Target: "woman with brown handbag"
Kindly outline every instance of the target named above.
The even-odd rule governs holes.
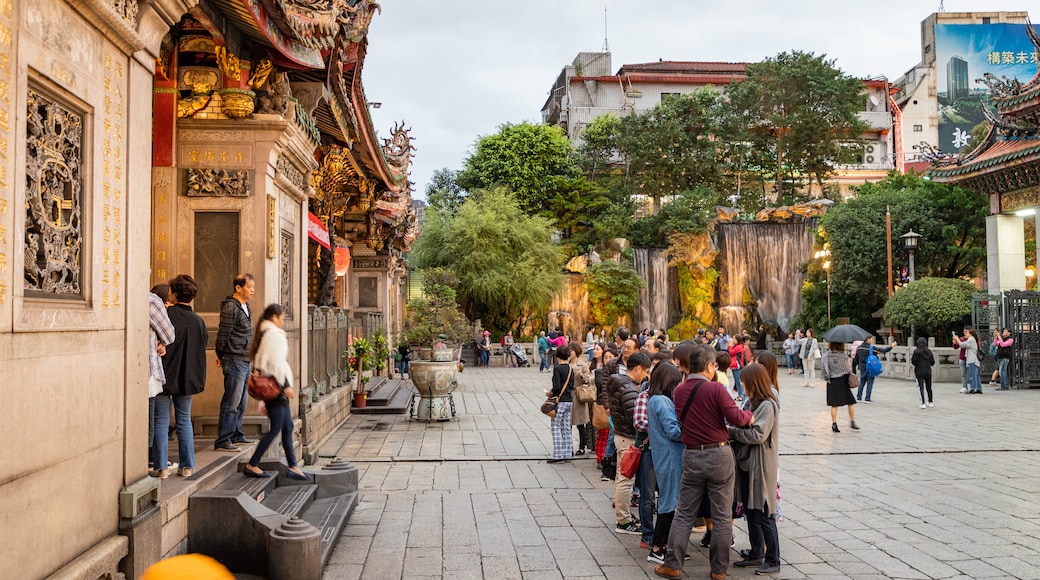
[[[546,462],[552,464],[570,460],[573,453],[573,442],[571,420],[574,384],[575,380],[573,370],[568,363],[570,356],[570,349],[568,345],[563,345],[556,350],[557,364],[553,370],[552,389],[545,395],[555,398],[557,402],[556,414],[551,418],[551,426],[553,441],[553,457]]]
[[[580,354],[583,349],[581,342],[573,341],[567,345],[569,352],[568,364],[573,371],[574,379],[574,393],[571,417],[571,425],[578,427],[578,448],[574,455],[584,455],[587,449],[591,449],[593,445],[592,438],[593,429],[590,423],[590,403],[595,401],[596,393],[592,373],[586,363],[581,361]]]

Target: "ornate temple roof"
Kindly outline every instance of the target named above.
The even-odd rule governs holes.
[[[988,86],[996,113],[983,106],[983,111],[992,125],[984,141],[971,152],[961,156],[945,154],[923,142],[921,146],[922,155],[932,163],[929,173],[935,181],[963,185],[987,193],[1006,193],[1037,184],[1040,161],[1040,67],[1031,81],[1023,85],[1016,79],[999,78],[987,72],[981,81]],[[1036,49],[1040,52],[1040,38],[1027,19],[1027,32]]]

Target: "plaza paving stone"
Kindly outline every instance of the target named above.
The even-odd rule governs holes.
[[[881,378],[874,388],[873,403],[856,405],[858,432],[850,429],[846,410],[839,410],[840,434],[832,433],[824,386],[802,387],[802,377],[781,371],[781,474],[783,522],[779,524],[783,578],[923,578],[1040,578],[1040,433],[1034,418],[1040,391],[997,392],[987,386],[984,396],[960,394],[958,384],[935,384],[935,408],[919,410],[915,384]],[[323,458],[337,456],[354,462],[360,469],[360,502],[326,569],[324,579],[451,578],[521,579],[590,578],[629,580],[655,576],[637,536],[613,534],[612,482],[600,482],[594,459],[586,456],[564,464],[546,465],[552,445],[548,419],[537,412],[551,377],[534,369],[467,368],[454,395],[460,418],[456,421],[426,424],[401,416],[354,416],[321,448]],[[707,549],[700,548],[696,532],[686,578],[708,578]],[[734,526],[738,549],[747,546],[746,528],[741,520]],[[753,577],[753,571],[730,567],[729,577]]]

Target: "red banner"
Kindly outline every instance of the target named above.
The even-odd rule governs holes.
[[[326,248],[331,250],[331,245],[329,233],[326,227],[319,218],[312,213],[308,211],[308,233],[309,237]]]

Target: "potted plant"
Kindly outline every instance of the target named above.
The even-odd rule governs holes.
[[[385,334],[382,330],[378,330],[373,336],[371,341],[374,355],[373,361],[376,374],[381,376],[387,368],[387,362],[390,356],[389,345]]]
[[[370,364],[373,351],[373,346],[369,339],[362,338],[354,338],[350,346],[351,350],[351,355],[348,361],[353,361],[351,365],[351,370],[356,371],[357,381],[354,393],[354,407],[365,407],[366,401],[366,396],[365,385],[368,379],[363,376],[366,366]]]
[[[461,350],[460,341],[469,334],[469,324],[456,302],[455,286],[458,280],[452,272],[442,269],[431,269],[423,272],[423,296],[409,301],[403,336],[408,345],[418,346],[419,359],[410,362],[410,379],[420,394],[418,417],[423,420],[452,418],[448,395],[458,370],[457,363]]]

